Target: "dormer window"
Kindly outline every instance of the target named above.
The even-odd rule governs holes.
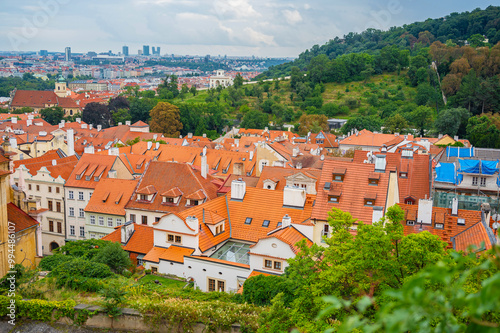
[[[375,203],[376,198],[376,194],[365,194],[364,199],[364,205],[367,206],[373,206]]]
[[[369,185],[376,186],[378,186],[380,178],[380,173],[371,173],[368,178],[368,181]]]
[[[328,194],[328,202],[333,203],[338,203],[340,202],[341,192],[342,191],[336,190],[330,190]]]
[[[148,196],[143,194],[140,194],[139,196],[139,200],[144,201],[148,201]]]
[[[416,201],[415,198],[411,197],[413,196],[409,196],[404,199],[404,203],[408,205],[414,205]]]
[[[346,168],[335,168],[332,173],[332,181],[337,182],[343,182],[346,171]]]
[[[399,175],[400,178],[408,178],[408,173],[406,172],[400,172]]]
[[[153,185],[149,185],[137,191],[137,201],[146,202],[152,202],[157,192],[154,186]]]

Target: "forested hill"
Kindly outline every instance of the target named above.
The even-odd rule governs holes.
[[[297,66],[302,70],[306,70],[312,58],[324,53],[331,59],[350,53],[359,53],[378,54],[382,48],[389,46],[396,46],[400,49],[406,49],[416,53],[420,48],[429,46],[436,41],[452,43],[463,45],[466,40],[473,44],[481,35],[486,37],[492,46],[500,41],[500,6],[490,6],[483,10],[477,8],[471,12],[452,13],[442,18],[434,19],[428,19],[423,22],[417,22],[399,27],[393,27],[386,31],[374,29],[368,29],[360,33],[350,33],[341,38],[337,37],[320,46],[316,45],[300,54],[298,58],[292,62],[272,67],[267,71],[256,78],[258,79],[279,77],[289,75],[293,66]]]

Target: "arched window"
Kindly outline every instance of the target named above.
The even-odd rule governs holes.
[[[59,245],[55,242],[51,242],[50,245],[50,250],[51,252],[59,247]]]

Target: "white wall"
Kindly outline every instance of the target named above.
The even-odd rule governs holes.
[[[288,265],[286,259],[295,257],[295,254],[290,247],[290,245],[276,238],[272,237],[273,238],[262,239],[255,245],[250,249],[250,270],[259,270],[268,272],[276,274],[282,274],[284,270]],[[270,269],[265,267],[264,262],[265,259],[275,261],[279,261],[283,264],[281,270]],[[281,259],[275,259],[277,258],[283,258]]]

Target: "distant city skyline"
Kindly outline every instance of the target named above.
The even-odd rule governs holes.
[[[492,1],[457,1],[445,0],[440,2],[424,0],[418,2],[406,0],[355,0],[347,2],[320,0],[301,1],[255,0],[220,0],[210,1],[188,0],[140,0],[71,2],[67,0],[27,0],[20,2],[6,2],[0,15],[0,51],[34,51],[65,52],[65,47],[71,47],[71,53],[104,52],[119,53],[126,44],[134,55],[145,44],[161,48],[162,54],[251,56],[294,57],[316,44],[322,45],[330,39],[352,32],[360,32],[368,28],[386,29],[432,18],[439,18],[454,12],[468,11],[493,5]]]

